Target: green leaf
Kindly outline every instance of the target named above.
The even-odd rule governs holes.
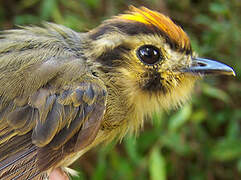
[[[213,158],[220,161],[226,161],[233,160],[239,158],[241,158],[241,138],[237,139],[224,139],[218,142],[212,150],[211,153],[212,158]]]
[[[149,162],[149,169],[151,180],[166,180],[166,164],[165,159],[161,153],[159,148],[155,147],[151,152]]]
[[[169,133],[164,135],[160,137],[160,141],[162,145],[169,148],[170,150],[175,152],[181,155],[186,155],[190,154],[191,150],[188,144],[184,140],[181,133],[175,132],[169,132]]]
[[[111,165],[115,179],[133,179],[133,169],[129,160],[129,159],[123,156],[117,151],[113,151],[111,152],[110,153],[110,159]],[[109,171],[109,168],[108,169]]]
[[[14,22],[14,23],[19,25],[28,24],[37,24],[41,21],[40,20],[38,17],[28,14],[23,14],[25,15],[17,16],[15,17]]]
[[[216,3],[211,3],[209,8],[211,12],[213,12],[215,14],[219,14],[224,15],[228,13],[228,9],[226,5],[225,7],[225,3],[218,3],[214,2]]]
[[[241,133],[241,129],[240,125],[241,121],[236,119],[232,119],[229,123],[227,129],[227,136],[225,137],[232,138],[236,138],[240,137]]]
[[[134,137],[127,137],[127,139],[126,137],[124,141],[126,152],[127,150],[127,153],[131,160],[136,164],[138,164],[138,163],[140,159],[139,155],[137,151],[137,147],[136,140]]]
[[[171,131],[175,131],[183,125],[189,118],[191,114],[192,110],[192,108],[190,104],[186,104],[182,109],[171,117],[169,121],[168,129]]]
[[[106,159],[105,161],[106,156],[105,152],[101,151],[98,154],[98,161],[97,166],[94,171],[93,174],[92,179],[95,180],[100,180],[105,179],[106,170],[107,168],[107,164]]]
[[[143,131],[140,135],[140,137],[138,137],[138,141],[137,145],[138,143],[139,152],[143,154],[144,154],[144,152],[148,151],[149,148],[158,141],[160,135],[160,131],[159,130],[155,128],[156,129],[147,130]]]
[[[85,1],[88,6],[94,8],[98,7],[100,3],[100,0],[87,0],[89,1]]]
[[[241,173],[241,157],[238,161],[237,166],[238,171]]]
[[[202,87],[203,93],[210,97],[218,99],[226,103],[229,103],[230,102],[230,98],[228,94],[222,90],[214,87],[204,83],[203,82]]]
[[[196,16],[194,20],[194,21],[199,24],[210,25],[208,24],[212,22],[212,19],[209,17],[205,15],[199,14],[201,15]]]
[[[40,0],[22,0],[20,5],[22,9],[23,8],[30,8],[37,4]]]
[[[86,24],[88,23],[84,24],[86,22],[80,21],[83,20],[79,17],[77,17],[72,14],[67,14],[64,18],[63,24],[66,26],[71,28],[72,29],[80,31],[81,30],[87,30],[83,28],[86,28]]]
[[[41,6],[41,14],[40,12],[41,18],[46,20],[49,19],[54,12],[57,8],[57,5],[58,1],[56,0],[43,0]]]
[[[206,120],[207,116],[207,111],[206,113],[205,109],[198,109],[197,111],[193,112],[191,118],[192,122],[199,123],[200,123]]]
[[[159,129],[160,130],[161,130],[164,124],[164,111],[160,111],[160,112],[157,113],[157,112],[153,114],[152,119],[154,127]]]

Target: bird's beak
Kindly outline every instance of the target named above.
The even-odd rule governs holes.
[[[224,75],[231,75],[235,76],[236,75],[234,69],[229,66],[220,62],[219,62],[212,60],[202,58],[198,58],[194,57],[196,58],[192,58],[192,66],[191,66],[187,68],[183,69],[183,73],[184,72],[195,74],[201,74],[205,75],[209,74]]]

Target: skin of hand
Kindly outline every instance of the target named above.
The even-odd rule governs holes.
[[[69,180],[69,178],[64,171],[63,171],[59,168],[54,169],[52,172],[51,172],[49,176],[49,180]]]

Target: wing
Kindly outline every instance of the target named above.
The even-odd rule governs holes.
[[[49,23],[46,28],[40,28],[34,27],[6,32],[0,41],[0,146],[0,179],[32,179],[39,176],[42,172],[47,170],[51,167],[59,165],[60,161],[70,154],[80,150],[92,143],[98,132],[104,115],[107,95],[105,87],[101,80],[93,75],[93,70],[89,68],[81,52],[83,37],[79,34],[69,29]]]

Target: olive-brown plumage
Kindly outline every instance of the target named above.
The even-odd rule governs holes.
[[[99,130],[105,109],[107,92],[103,82],[94,76],[80,51],[73,48],[81,48],[84,37],[64,27],[51,24],[46,24],[46,29],[33,27],[14,31],[3,32],[2,37],[0,63],[1,68],[0,77],[1,110],[0,129],[0,179],[11,179],[15,177],[23,179],[31,179],[39,173],[57,165],[67,155],[83,149],[91,143]],[[8,159],[22,157],[15,162]],[[30,171],[29,172],[29,168],[34,168]],[[17,170],[21,167],[21,171]]]
[[[42,179],[48,176],[49,172],[55,168],[68,166],[80,156],[94,146],[102,142],[107,142],[116,137],[121,138],[128,132],[137,133],[146,117],[159,110],[177,106],[185,102],[188,98],[195,82],[202,74],[235,74],[231,68],[223,64],[198,58],[193,54],[188,37],[182,29],[176,25],[167,17],[159,13],[144,8],[138,9],[131,6],[131,11],[106,21],[98,27],[86,33],[78,33],[60,25],[45,23],[43,27],[26,27],[16,30],[2,31],[0,42],[0,179]]]

